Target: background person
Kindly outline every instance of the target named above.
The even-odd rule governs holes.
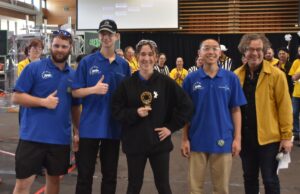
[[[170,77],[175,80],[178,85],[181,86],[182,86],[183,81],[188,74],[188,71],[182,66],[184,66],[184,62],[182,57],[177,57],[176,62],[176,68],[172,69],[170,73]]]
[[[158,62],[154,67],[154,69],[160,73],[164,74],[165,75],[169,76],[169,69],[167,65],[166,64],[167,59],[165,54],[164,53],[160,53],[158,57]]]
[[[19,77],[24,68],[30,63],[35,61],[40,60],[40,58],[42,54],[44,48],[44,44],[43,44],[42,40],[38,39],[34,38],[36,39],[32,39],[29,44],[25,49],[24,53],[26,57],[26,58],[18,63],[17,68],[17,76]]]

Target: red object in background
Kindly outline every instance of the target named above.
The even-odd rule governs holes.
[[[2,63],[0,63],[0,71],[3,71],[4,67],[4,64]]]

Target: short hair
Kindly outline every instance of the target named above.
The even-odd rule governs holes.
[[[58,38],[64,40],[69,41],[69,42],[72,46],[73,42],[73,39],[71,33],[67,32],[69,31],[63,30],[56,30],[58,31],[53,31],[51,39],[51,42],[53,42],[54,38]]]
[[[285,47],[281,47],[277,49],[277,53],[280,53],[278,52],[283,51],[289,54],[289,50]]]
[[[199,49],[201,49],[203,42],[207,41],[208,40],[212,40],[218,43],[219,47],[220,46],[219,42],[216,40],[212,38],[207,38],[209,39],[205,39],[200,42]]]
[[[134,50],[135,49],[131,46],[127,46],[126,48],[125,46],[124,52],[126,53],[130,48]]]
[[[247,34],[243,35],[238,46],[238,50],[243,54],[245,53],[251,41],[256,40],[261,40],[263,43],[263,51],[265,54],[270,47],[271,49],[271,44],[267,37],[263,34],[251,33],[252,34]]]

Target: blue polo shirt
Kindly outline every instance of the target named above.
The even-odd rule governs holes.
[[[185,79],[183,85],[184,90],[188,93],[192,100],[195,108],[194,115],[190,124],[189,137],[191,144],[191,151],[211,153],[230,153],[232,149],[232,145],[234,133],[234,129],[231,114],[231,108],[232,108],[246,104],[246,100],[238,78],[234,73],[224,70],[220,68],[217,74],[214,78],[210,78],[201,67],[200,69],[188,75]]]
[[[95,94],[87,96],[82,99],[82,105],[83,107],[80,120],[79,134],[81,138],[95,138],[118,139],[120,138],[121,132],[120,124],[112,118],[111,113],[111,98],[112,94],[120,83],[125,77],[130,76],[130,69],[128,63],[122,58],[117,55],[115,60],[111,63],[99,51],[89,55],[82,59],[76,71],[75,81],[72,86],[74,90],[75,89],[90,87],[95,85],[104,74],[104,78],[103,82],[108,84],[109,88],[108,92],[104,95],[97,95]]]
[[[36,97],[45,98],[56,90],[57,90],[57,96],[59,99],[59,103],[55,109],[48,109],[44,107],[24,107],[20,125],[20,139],[25,140],[44,143],[66,145],[70,144],[71,132],[71,105],[79,105],[79,100],[73,99],[71,93],[71,87],[73,79],[75,75],[75,71],[73,70],[66,64],[65,69],[62,71],[53,64],[50,58],[46,58],[32,63],[25,67],[17,81],[14,90],[23,93],[28,93],[28,94]]]

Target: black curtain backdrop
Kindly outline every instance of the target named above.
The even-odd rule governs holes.
[[[226,34],[222,35],[220,34],[200,35],[182,34],[178,34],[167,32],[155,32],[151,33],[133,32],[121,32],[121,48],[123,49],[127,46],[131,46],[135,47],[139,40],[143,39],[147,39],[154,40],[158,44],[159,50],[167,55],[167,64],[169,67],[171,69],[175,67],[175,61],[177,57],[181,56],[184,60],[184,66],[186,69],[194,65],[195,59],[200,42],[208,38],[214,38],[229,49],[225,54],[233,59],[233,69],[237,68],[241,63],[241,55],[238,50],[237,47],[242,36],[242,34]],[[281,33],[279,34],[266,34],[272,44],[272,48],[275,50],[275,54],[277,58],[277,49],[281,47],[286,47],[288,43],[284,38],[285,34]],[[294,60],[297,53],[297,49],[299,44],[299,36],[295,33],[293,33],[289,48],[292,62]]]

